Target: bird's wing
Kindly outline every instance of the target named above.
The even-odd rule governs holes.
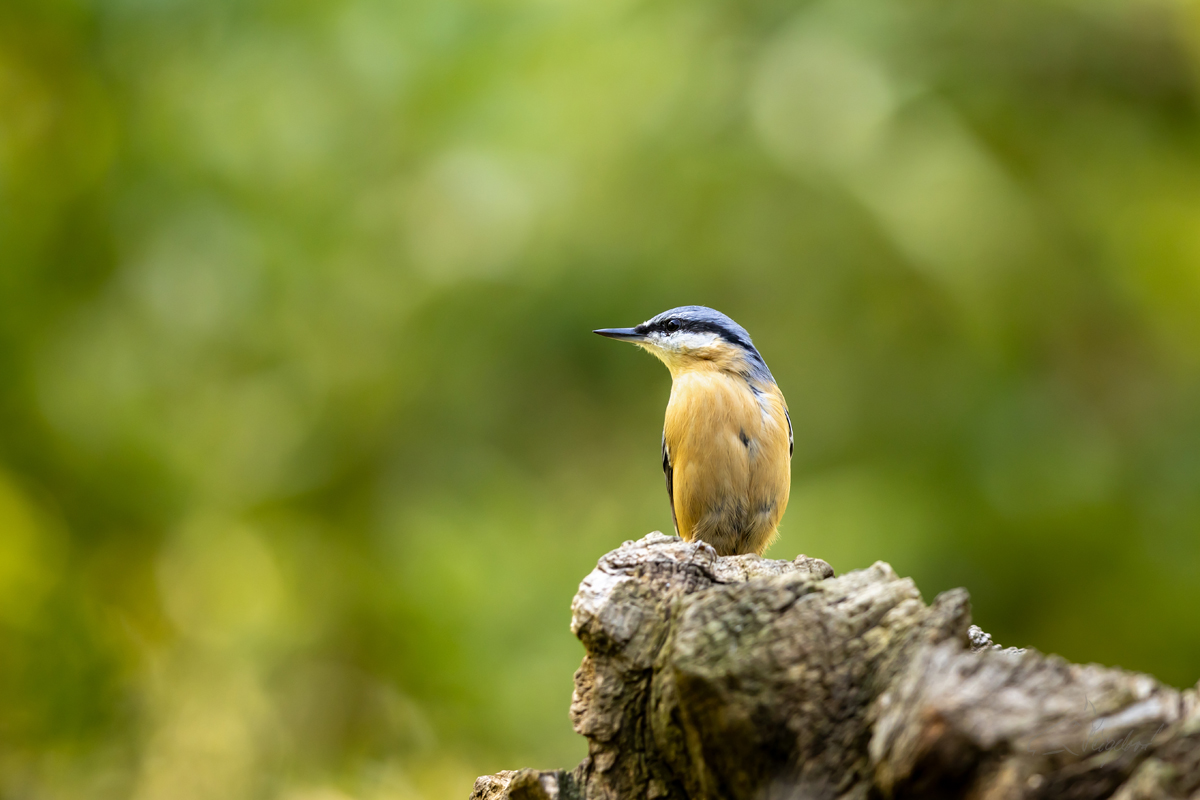
[[[662,441],[662,464],[665,476],[665,480],[668,499],[671,509],[673,523],[676,535],[679,535],[678,523],[674,506],[673,487],[673,467],[671,463],[670,456],[666,440],[666,434],[664,429]]]
[[[793,453],[793,434],[792,425],[790,419],[790,415],[785,406],[784,410],[785,418],[787,422],[788,430],[789,453],[789,457],[791,457]],[[665,443],[664,445],[664,454],[665,452]]]

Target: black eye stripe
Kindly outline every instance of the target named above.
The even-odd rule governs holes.
[[[684,322],[682,330],[689,332],[702,333],[711,333],[715,334],[726,341],[739,346],[747,347],[748,343],[735,333],[720,325],[705,321],[693,321],[689,320]]]
[[[645,333],[651,332],[672,333],[681,331],[691,333],[713,333],[729,343],[752,350],[750,343],[735,332],[724,326],[707,320],[699,320],[672,317],[664,320],[652,321],[636,327],[638,331]]]
[[[769,369],[753,344],[747,332],[733,320],[713,309],[701,306],[682,306],[662,313],[636,326],[633,330],[640,335],[655,334],[650,340],[652,344],[661,336],[666,339],[676,333],[711,333],[742,351],[745,358],[744,365],[748,375],[755,375],[759,380],[773,381]]]

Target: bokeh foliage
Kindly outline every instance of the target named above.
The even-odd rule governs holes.
[[[971,589],[976,619],[1001,641],[1151,672],[1179,686],[1200,678],[1200,23],[1194,2],[1066,0],[987,3],[934,0],[5,0],[0,12],[0,796],[7,798],[423,798],[465,796],[474,774],[515,766],[570,766],[584,753],[565,716],[580,649],[567,630],[571,594],[598,556],[624,539],[671,526],[659,469],[659,428],[670,379],[648,356],[590,335],[591,327],[632,324],[675,304],[704,303],[728,312],[750,329],[788,397],[796,435],[792,503],[771,556],[820,555],[842,572],[885,558],[931,595],[958,584]]]

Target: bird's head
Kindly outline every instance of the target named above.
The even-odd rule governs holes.
[[[753,344],[747,331],[725,314],[704,306],[684,306],[665,311],[632,328],[597,329],[593,332],[605,337],[637,344],[663,361],[673,376],[695,369],[723,369],[750,374],[760,378],[771,379],[769,370]]]

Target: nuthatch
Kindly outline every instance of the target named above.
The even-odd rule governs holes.
[[[789,498],[792,429],[784,397],[746,330],[722,313],[703,306],[686,306],[668,310],[633,328],[598,329],[595,334],[637,344],[659,358],[672,374],[672,389],[666,411],[662,442],[662,460],[676,533],[688,541],[699,539],[708,543],[720,554],[761,553],[774,539]]]

